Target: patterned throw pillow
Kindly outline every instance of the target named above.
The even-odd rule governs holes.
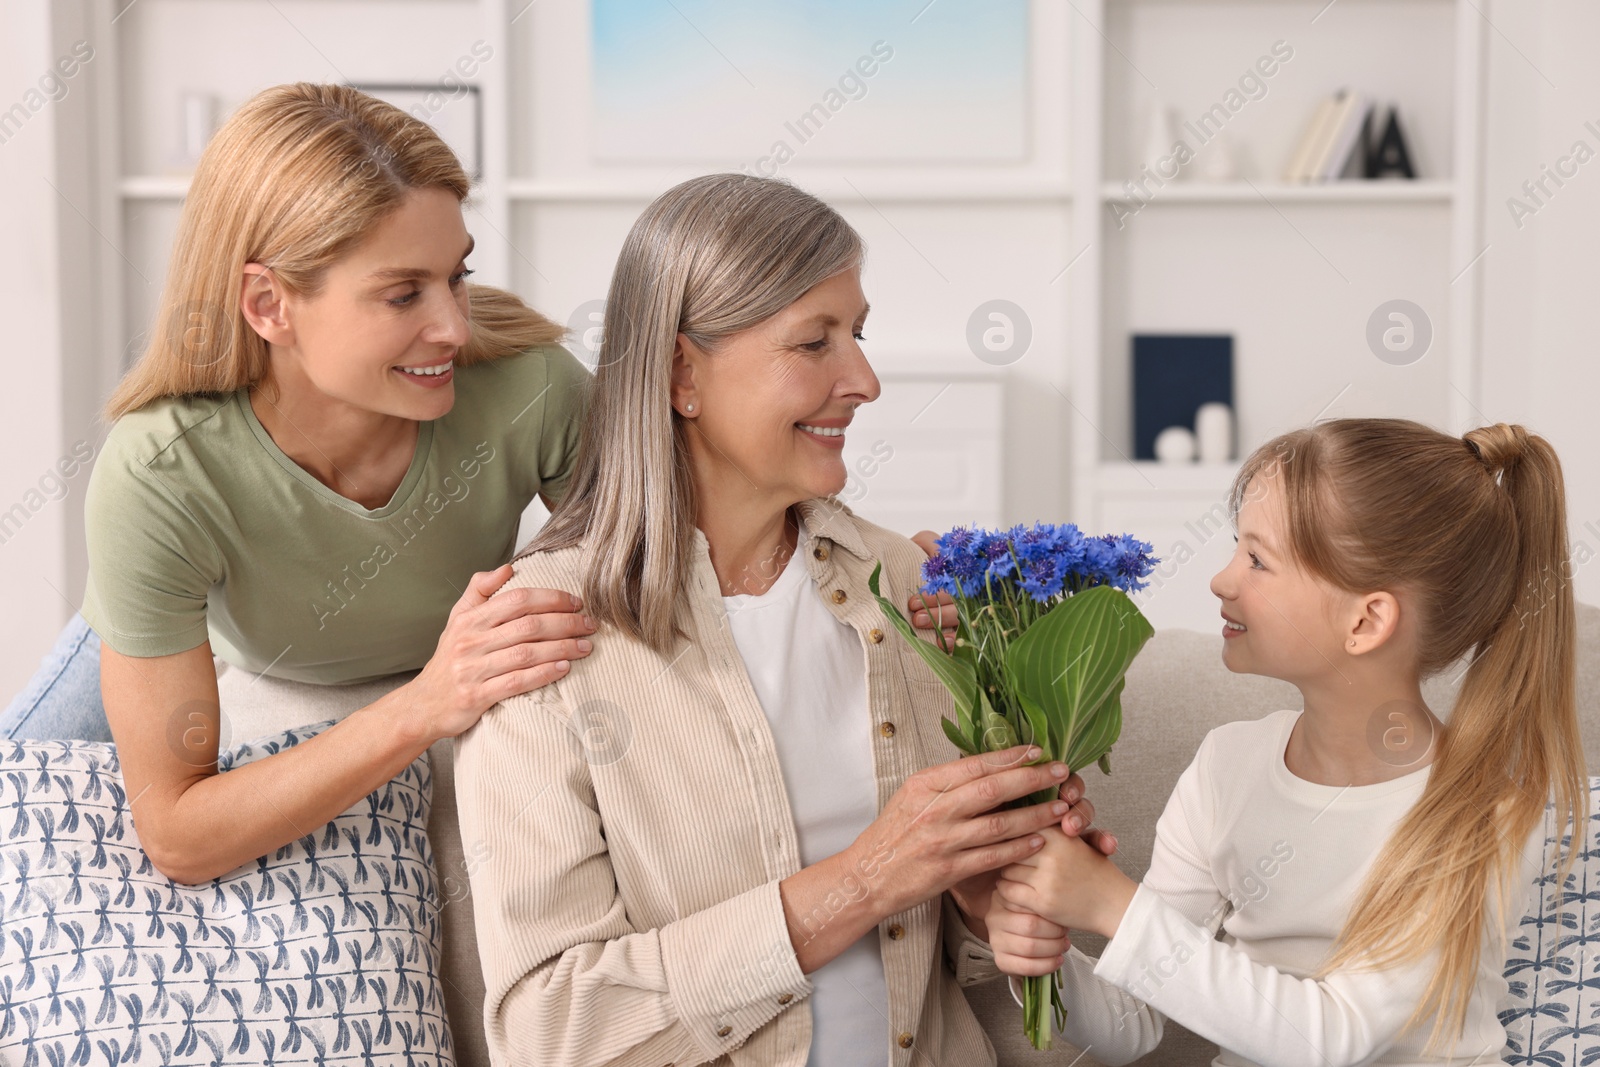
[[[439,901],[426,831],[431,799],[431,768],[425,751],[397,777],[327,825],[204,886],[174,884],[153,867],[136,838],[113,744],[77,741],[0,742],[0,1062],[17,1067],[67,1067],[80,1064],[381,1063],[454,1066],[438,973],[440,950]],[[218,759],[223,770],[278,752],[333,724],[324,721],[237,747]]]
[[[1510,1004],[1498,1015],[1507,1032],[1507,1046],[1501,1056],[1507,1064],[1547,1067],[1588,1067],[1600,1061],[1600,913],[1600,811],[1600,777],[1590,778],[1590,817],[1586,846],[1577,856],[1567,877],[1558,881],[1557,870],[1568,836],[1555,840],[1553,811],[1547,811],[1544,871],[1538,880],[1540,905],[1522,920],[1523,933],[1513,941],[1504,973],[1509,985]]]

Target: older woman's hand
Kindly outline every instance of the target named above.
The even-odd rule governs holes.
[[[901,911],[967,880],[995,871],[1032,854],[1044,841],[1039,831],[1058,824],[1071,808],[1064,799],[1003,810],[1004,804],[1062,784],[1071,773],[1062,763],[1031,764],[1041,754],[1037,748],[1020,746],[998,752],[976,755],[929,767],[911,776],[887,802],[876,820],[859,836],[852,848],[895,869],[895,876],[882,883],[889,914]]]

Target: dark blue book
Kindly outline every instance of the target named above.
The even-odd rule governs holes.
[[[1233,396],[1233,339],[1231,335],[1135,334],[1132,339],[1134,457],[1139,460],[1155,460],[1154,440],[1161,431],[1174,425],[1194,430],[1196,410],[1205,402],[1223,402],[1236,409]]]

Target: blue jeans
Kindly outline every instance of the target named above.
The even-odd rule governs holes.
[[[79,613],[73,615],[29,684],[0,715],[0,738],[23,740],[75,739],[108,742],[113,740],[101,698],[100,681],[100,640]]]

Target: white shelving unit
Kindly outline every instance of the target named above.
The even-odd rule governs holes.
[[[908,461],[887,468],[862,509],[899,525],[1070,519],[1089,531],[1131,531],[1173,559],[1180,540],[1194,553],[1143,602],[1156,625],[1212,628],[1217,608],[1205,582],[1231,553],[1232,535],[1209,530],[1236,464],[1173,467],[1132,462],[1129,335],[1138,332],[1233,333],[1239,454],[1280,431],[1328,414],[1398,414],[1465,430],[1476,407],[1482,20],[1469,0],[1035,0],[1030,10],[1026,153],[1015,162],[829,163],[796,160],[783,174],[836,204],[869,241],[870,352],[882,379],[914,389],[948,382],[943,407],[878,420]],[[189,87],[215,92],[226,112],[263,86],[298,79],[366,83],[426,81],[479,41],[493,53],[474,79],[482,89],[484,177],[469,217],[480,280],[509,287],[558,319],[602,296],[621,236],[648,200],[684,177],[738,164],[601,165],[591,150],[588,4],[580,0],[275,0],[92,0],[106,70],[103,184],[115,213],[103,259],[129,346],[149,320],[187,179],[161,162],[177,128],[176,94]],[[1153,98],[1189,117],[1210,106],[1278,39],[1296,52],[1230,123],[1247,177],[1224,184],[1171,181],[1119,226],[1143,100]],[[1422,179],[1297,186],[1276,179],[1317,100],[1345,84],[1398,105]],[[1383,365],[1364,348],[1365,314],[1390,298],[1413,299],[1433,316],[1433,351],[1411,368]],[[980,364],[966,348],[967,315],[993,297],[1015,300],[1032,319],[1033,348],[1011,367]],[[958,434],[967,417],[983,431],[947,485],[936,476],[961,454],[934,439]]]
[[[1210,630],[1221,624],[1208,579],[1226,564],[1235,548],[1225,502],[1239,463],[1172,465],[1132,460],[1131,336],[1136,333],[1232,333],[1238,459],[1276,433],[1324,417],[1377,414],[1410,417],[1462,431],[1474,423],[1477,394],[1476,322],[1480,160],[1482,19],[1468,0],[1198,0],[1084,0],[1075,5],[1087,27],[1074,54],[1076,188],[1094,191],[1074,205],[1077,224],[1090,237],[1072,287],[1073,513],[1087,527],[1134,531],[1166,558],[1141,602],[1154,623]],[[1209,109],[1278,40],[1295,52],[1227,124],[1231,144],[1256,170],[1248,179],[1216,184],[1170,180],[1139,202],[1123,184],[1136,173],[1140,104],[1153,100],[1189,118]],[[1397,105],[1420,179],[1289,185],[1277,179],[1318,99],[1345,85]],[[1393,298],[1411,299],[1429,311],[1435,333],[1432,350],[1410,368],[1383,364],[1365,346],[1366,314]]]
[[[1147,203],[1153,207],[1174,203],[1249,203],[1256,202],[1371,203],[1428,201],[1449,201],[1454,197],[1456,187],[1451,181],[1411,180],[1344,181],[1322,184],[1290,184],[1279,182],[1231,182],[1211,184],[1178,184],[1162,190]],[[1104,183],[1099,193],[1104,202],[1118,201],[1137,207],[1120,184]]]

